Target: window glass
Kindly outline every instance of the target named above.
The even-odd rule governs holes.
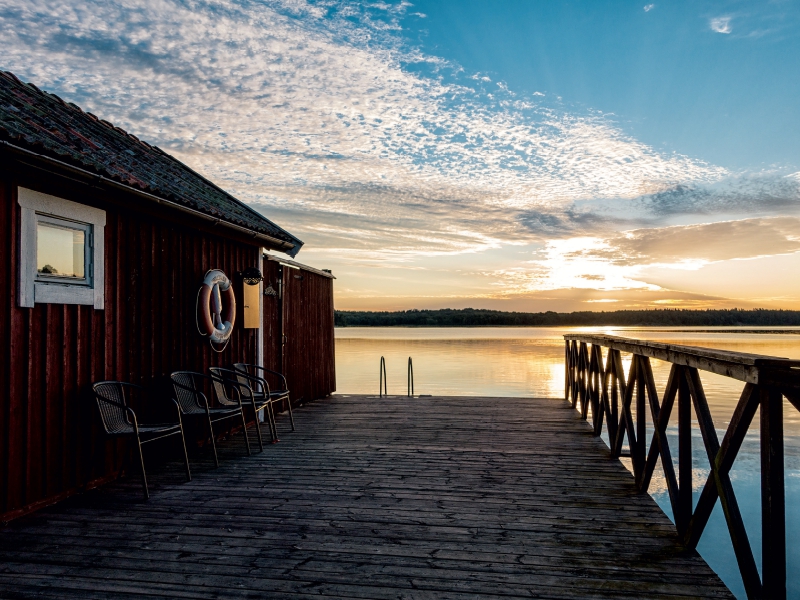
[[[49,220],[40,219],[37,223],[37,275],[45,277],[52,277],[67,278],[77,280],[86,280],[86,248],[87,242],[86,227],[76,224],[72,226],[67,222],[60,223]]]

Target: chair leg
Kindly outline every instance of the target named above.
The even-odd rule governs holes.
[[[186,473],[187,477],[187,482],[192,480],[190,468],[188,459],[188,455],[185,442],[185,437],[183,428],[180,422],[180,438],[182,446],[184,460]]]
[[[210,434],[213,453],[214,456],[215,468],[219,468],[219,463],[215,440],[211,418],[207,412],[207,416]]]
[[[292,431],[295,431],[295,426],[293,418],[292,408],[291,401],[290,397],[287,396],[287,400],[288,410],[290,418],[291,428]]]
[[[248,457],[252,454],[248,436],[247,432],[245,415],[244,414],[243,407],[240,407],[241,414],[243,426],[243,433],[245,440],[247,449]]]
[[[257,433],[258,438],[259,442],[260,450],[262,453],[264,449],[262,436],[258,417],[258,412],[256,408],[255,401],[253,401],[252,406],[254,413],[255,428]]]
[[[141,442],[137,434],[136,438],[140,463],[142,477],[142,481],[143,489],[145,500],[149,500],[149,491],[146,476],[144,463]]]
[[[272,406],[272,402],[268,402],[266,410],[270,431],[271,438],[271,442],[275,443],[279,441],[278,437],[277,432],[276,422],[274,412]]]

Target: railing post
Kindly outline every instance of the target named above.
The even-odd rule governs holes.
[[[691,404],[691,398],[683,367],[676,366],[678,381],[678,420],[679,454],[678,459],[679,463],[678,508],[675,515],[676,525],[680,536],[684,536],[688,527],[693,511],[693,501],[692,497],[693,479],[691,424],[692,419]]]
[[[581,387],[580,399],[581,403],[581,415],[583,419],[587,419],[588,400],[590,392],[591,376],[591,372],[590,361],[588,353],[588,345],[583,341],[580,346],[580,357],[581,375],[580,379]]]
[[[572,341],[570,345],[570,396],[568,399],[572,404],[573,408],[575,407],[577,395],[577,341]]]
[[[570,351],[570,341],[565,339],[565,400],[569,401],[570,397],[570,382],[571,378],[570,373],[571,368]]]
[[[582,399],[583,381],[583,374],[582,353],[583,343],[579,343],[576,350],[576,393],[573,398],[573,408],[578,408],[578,402]]]
[[[602,364],[602,351],[600,345],[592,344],[592,356],[593,371],[592,384],[591,403],[593,427],[595,435],[599,436],[601,431],[603,419],[603,413],[601,408]]]
[[[609,440],[613,443],[616,438],[619,427],[619,396],[618,391],[619,387],[617,370],[614,365],[618,355],[618,351],[609,349],[609,363],[612,370],[611,393],[611,413],[614,425],[613,431],[609,428]]]
[[[617,391],[616,386],[616,379],[614,375],[613,358],[613,350],[609,349],[606,356],[606,364],[603,375],[602,389],[601,392],[604,405],[600,410],[604,410],[606,418],[606,425],[610,444],[615,439],[617,426],[618,425],[616,404],[617,400],[616,395]],[[602,434],[602,425],[598,434]],[[612,388],[609,394],[609,384]]]
[[[643,473],[646,460],[646,429],[647,425],[646,416],[646,401],[645,372],[643,363],[648,360],[646,357],[635,355],[635,360],[639,360],[639,367],[637,368],[636,385],[637,389],[636,404],[636,424],[635,445],[631,444],[631,453],[632,461],[636,475],[637,483],[641,486]],[[634,451],[637,459],[633,460]]]
[[[576,409],[581,398],[581,393],[583,382],[582,349],[582,343],[577,343],[575,350],[576,380],[575,395],[573,399],[573,405]]]
[[[760,416],[761,471],[762,534],[762,598],[781,599],[786,598],[786,550],[785,517],[784,460],[783,418],[783,398],[781,392],[773,388],[766,388],[761,391]]]

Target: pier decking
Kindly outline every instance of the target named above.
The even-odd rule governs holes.
[[[677,543],[676,529],[648,495],[637,494],[632,476],[565,400],[549,399],[473,398],[428,398],[337,396],[309,404],[295,411],[297,431],[290,434],[280,420],[281,442],[247,458],[240,435],[223,444],[221,468],[213,470],[208,459],[192,461],[194,480],[184,484],[180,467],[152,473],[151,500],[143,502],[136,477],[86,493],[0,529],[0,598],[89,598],[162,597],[207,598],[289,597],[382,598],[464,598],[468,597],[613,598],[733,597],[696,552],[683,550]]]

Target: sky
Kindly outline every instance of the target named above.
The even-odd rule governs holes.
[[[800,308],[800,3],[793,1],[558,2],[549,0],[449,0],[374,2],[282,0],[121,0],[0,0],[0,67],[94,113],[177,157],[306,242],[297,260],[335,273],[335,308],[362,310],[463,307],[529,311],[612,310],[630,308]]]

